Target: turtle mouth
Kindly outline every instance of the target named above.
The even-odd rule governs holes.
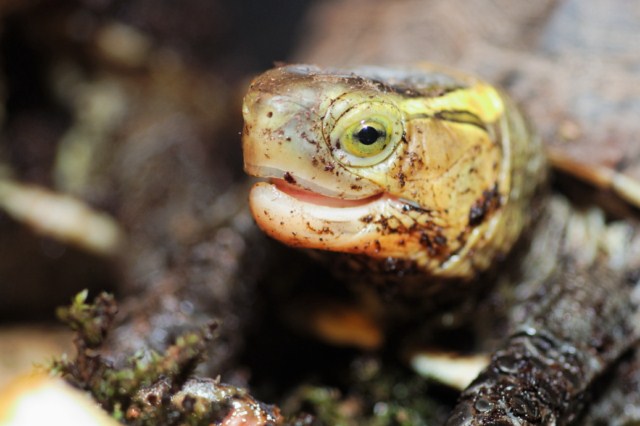
[[[375,226],[373,218],[378,217],[385,212],[393,200],[383,192],[360,199],[344,199],[320,194],[289,183],[283,179],[273,178],[266,182],[257,182],[251,190],[249,198],[251,212],[259,227],[269,235],[291,246],[347,252],[360,252],[371,245],[366,242],[376,237]]]
[[[379,199],[383,196],[383,192],[359,199],[346,199],[324,195],[320,193],[302,188],[299,186],[289,183],[284,179],[272,178],[268,182],[272,185],[279,191],[301,202],[314,205],[321,207],[338,208],[349,208],[365,206]]]

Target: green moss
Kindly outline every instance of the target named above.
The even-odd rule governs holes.
[[[52,363],[50,371],[62,376],[73,385],[90,393],[97,402],[115,418],[125,424],[137,426],[150,425],[207,425],[225,418],[234,410],[249,413],[253,416],[262,416],[273,424],[279,419],[277,410],[256,401],[243,389],[221,384],[218,380],[190,378],[195,368],[202,360],[206,350],[214,338],[215,323],[181,335],[163,354],[149,350],[132,355],[116,365],[99,350],[114,323],[117,307],[113,297],[102,293],[91,303],[87,303],[87,291],[75,296],[70,306],[58,310],[58,317],[76,331],[75,345],[77,352],[75,359],[61,358]]]

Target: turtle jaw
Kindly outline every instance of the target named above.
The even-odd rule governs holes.
[[[329,197],[290,185],[283,181],[277,179],[270,182],[258,182],[251,190],[249,200],[252,213],[259,227],[270,236],[290,246],[310,248],[342,252],[376,254],[380,255],[380,245],[373,242],[380,238],[375,225],[370,218],[378,216],[388,210],[397,200],[383,193],[356,200],[347,200]]]
[[[329,189],[319,188],[315,186],[316,189],[308,190],[303,187],[293,184],[288,183],[285,173],[285,178],[281,179],[272,178],[268,181],[280,191],[301,202],[322,207],[335,208],[337,213],[342,209],[362,206],[366,205],[379,198],[383,195],[381,191],[373,195],[367,197],[351,199],[342,198],[337,193],[333,192]]]

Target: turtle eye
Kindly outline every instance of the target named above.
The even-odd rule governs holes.
[[[363,122],[359,130],[353,134],[353,137],[360,143],[367,146],[373,145],[374,143],[378,142],[386,137],[386,132],[380,127],[382,126],[377,126],[377,123],[369,123]]]
[[[347,152],[358,157],[370,157],[382,152],[389,143],[389,136],[382,124],[374,121],[363,121],[355,125],[350,129],[343,133],[339,142],[342,148]]]
[[[393,104],[375,101],[351,105],[339,105],[333,108],[325,118],[325,134],[334,157],[342,163],[348,166],[362,167],[376,164],[386,159],[393,151],[402,137],[403,131],[402,114]]]

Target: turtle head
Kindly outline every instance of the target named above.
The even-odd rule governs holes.
[[[254,80],[244,100],[243,112],[245,123],[243,134],[245,169],[248,173],[269,180],[255,185],[250,196],[251,210],[259,226],[273,237],[293,246],[365,255],[382,260],[401,259],[428,275],[467,277],[487,267],[496,253],[508,250],[515,239],[497,232],[504,220],[504,212],[512,193],[512,140],[502,95],[492,87],[476,80],[431,69],[402,69],[393,71],[372,67],[343,71],[296,65],[271,70]]]

